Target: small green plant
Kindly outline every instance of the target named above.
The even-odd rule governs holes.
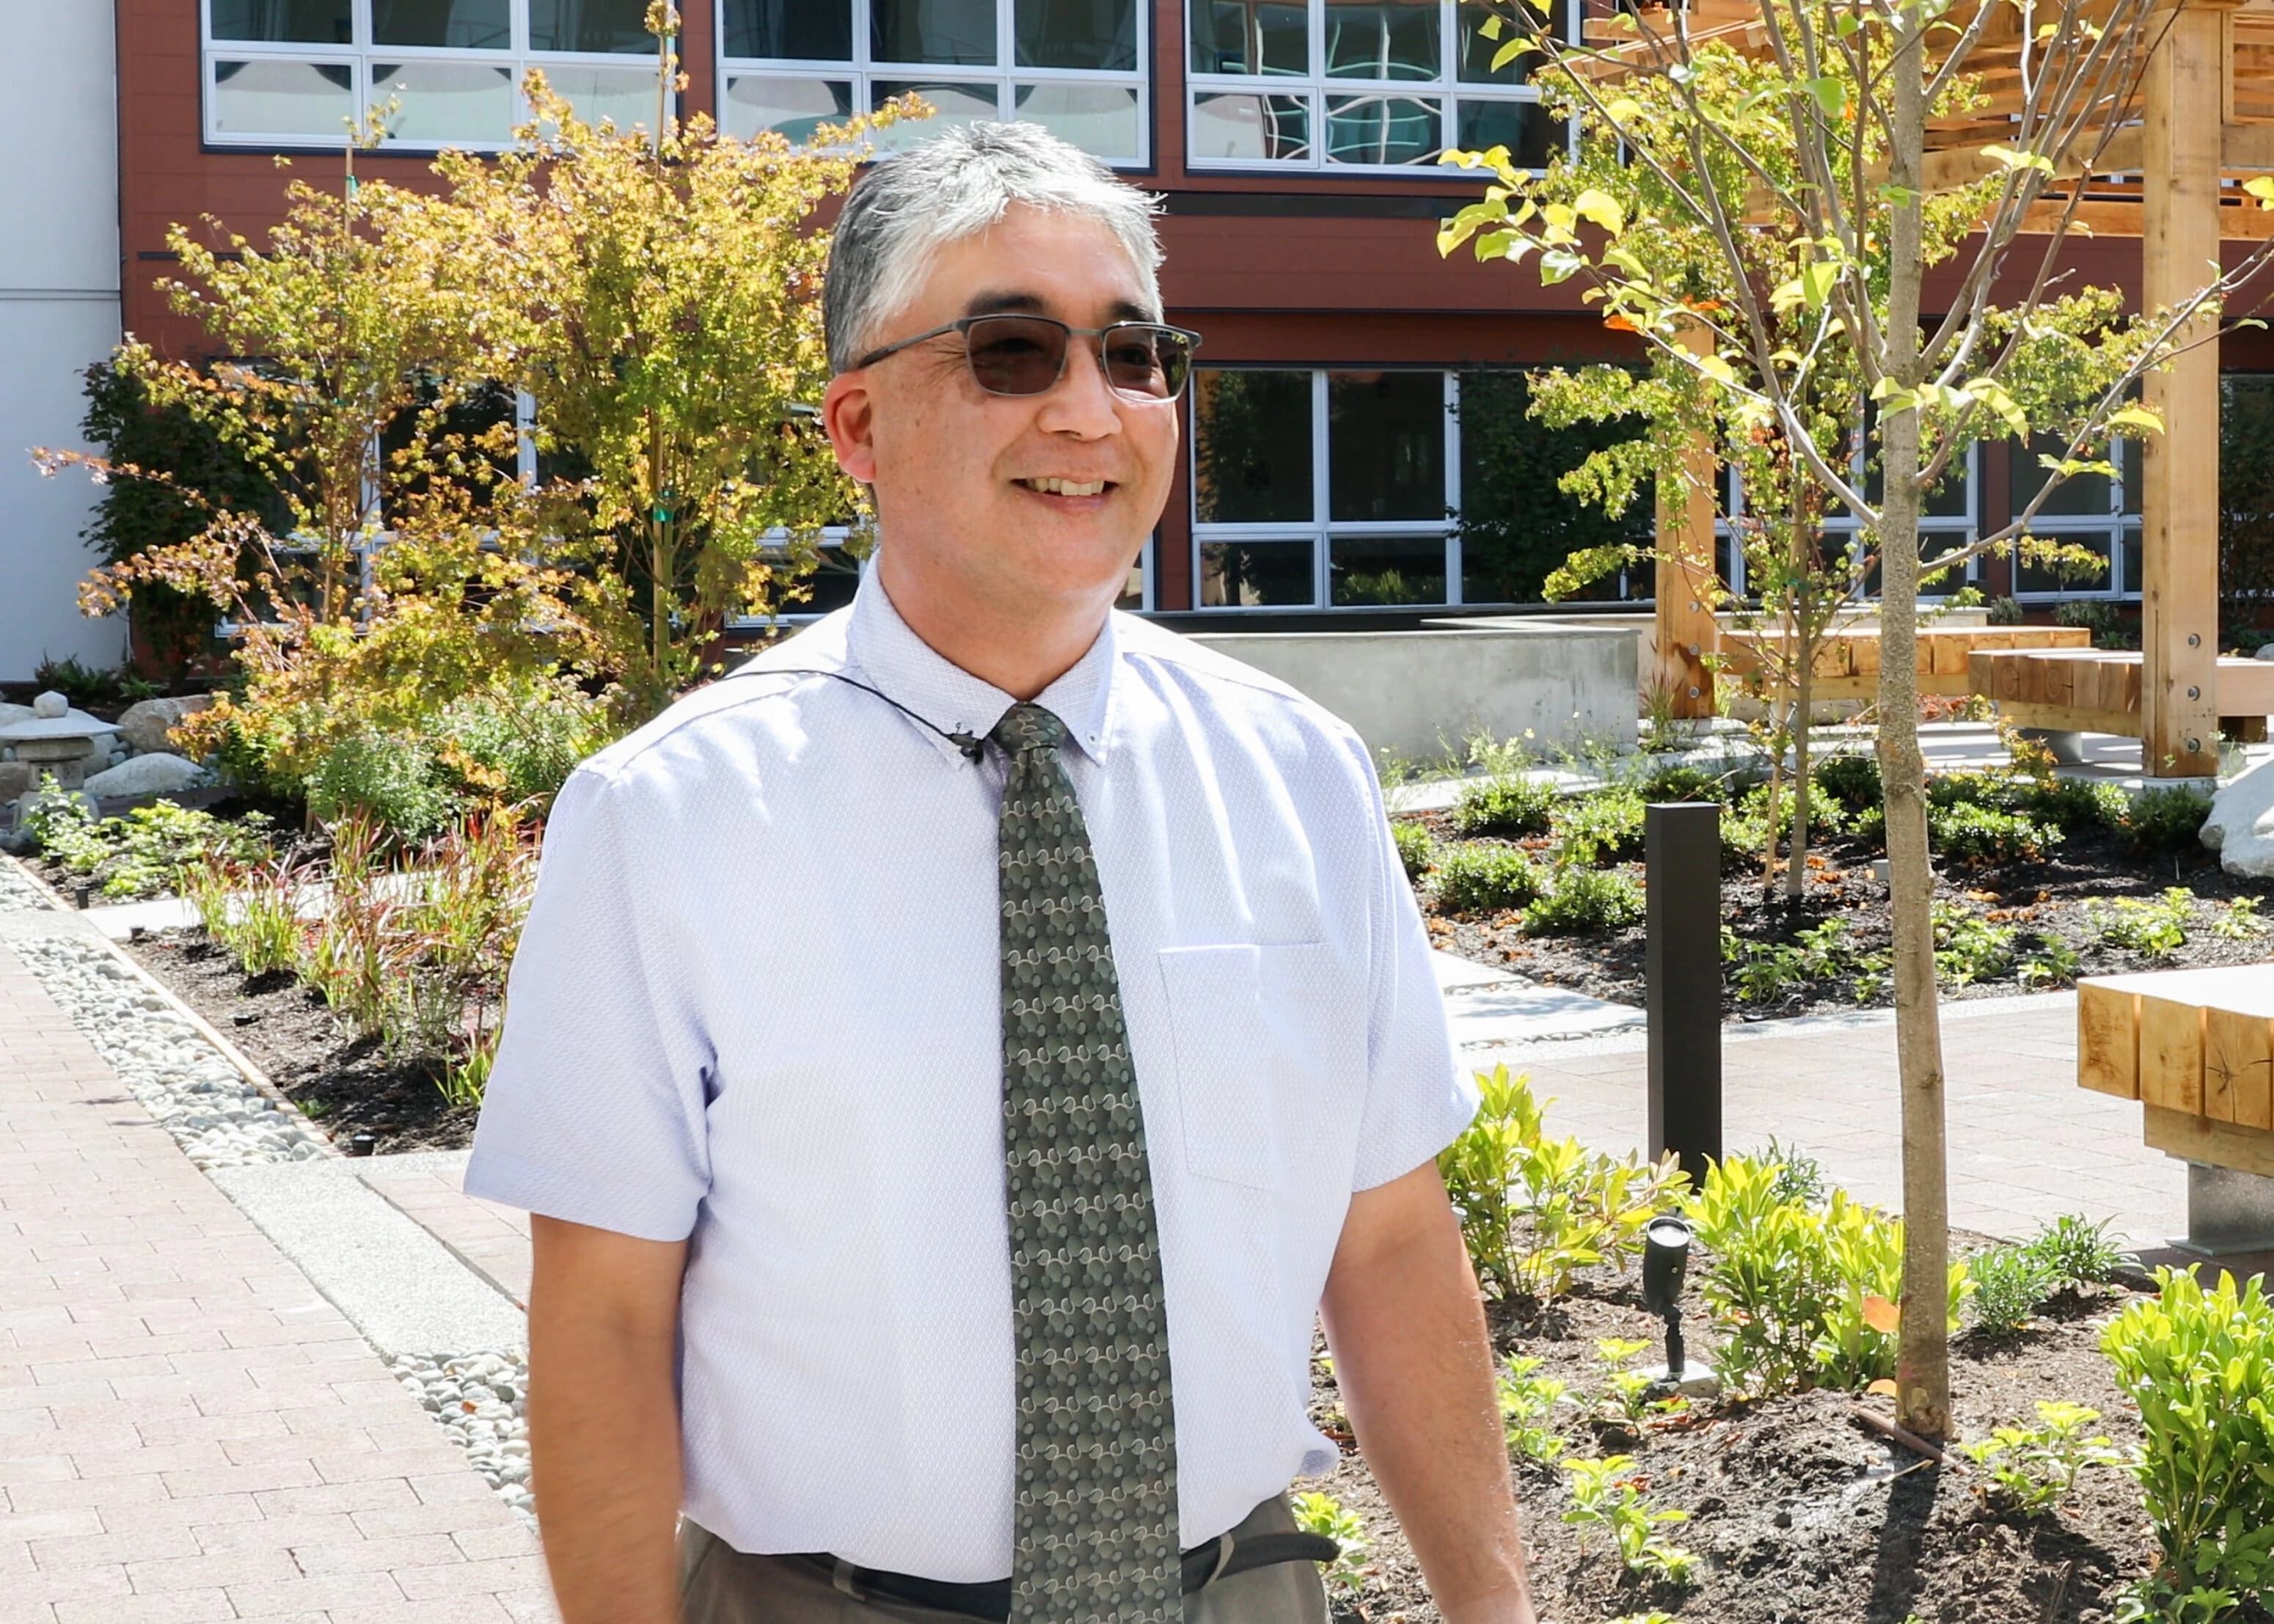
[[[1853,814],[1881,804],[1884,793],[1877,756],[1865,752],[1835,754],[1822,760],[1814,770],[1814,782],[1818,791]]]
[[[2151,1584],[2162,1598],[2202,1620],[2219,1618],[2244,1600],[2261,1600],[2274,1575],[2274,1313],[2257,1275],[2239,1289],[2232,1274],[2222,1272],[2215,1287],[2206,1289],[2195,1271],[2157,1270],[2157,1294],[2131,1302],[2102,1335],[2120,1389],[2138,1405],[2146,1443],[2135,1465],[2162,1558]]]
[[[2028,1244],[2046,1266],[2052,1281],[2049,1289],[2066,1289],[2082,1293],[2114,1280],[2120,1269],[2134,1264],[2135,1260],[2108,1237],[2110,1221],[2089,1222],[2081,1214],[2063,1214],[2044,1224]]]
[[[1524,906],[1540,895],[1547,879],[1540,868],[1525,852],[1512,846],[1481,844],[1457,845],[1442,853],[1437,861],[1437,896],[1440,906],[1454,914],[1494,913]]]
[[[2022,623],[2025,613],[2017,599],[2009,596],[2000,596],[1987,600],[1985,620],[1988,624],[1999,626],[2017,625]]]
[[[2024,985],[2037,987],[2062,985],[2074,981],[2082,964],[2082,956],[2059,937],[2049,933],[2038,933],[2036,948],[2020,966],[2016,976]]]
[[[1508,838],[1547,832],[1550,829],[1556,793],[1547,783],[1506,772],[1463,787],[1449,817],[1455,833],[1464,837],[1485,836]]]
[[[2149,854],[2201,850],[2200,831],[2210,810],[2210,797],[2197,790],[2179,785],[2145,790],[2132,803],[2120,825],[2135,849]]]
[[[1621,871],[1565,868],[1555,870],[1547,887],[1525,909],[1525,931],[1533,934],[1588,934],[1623,929],[1641,922],[1645,914],[1645,900],[1640,885],[1632,876]]]
[[[1408,883],[1419,883],[1434,863],[1435,843],[1426,824],[1412,819],[1398,819],[1390,824],[1392,837]]]
[[[1654,1400],[1648,1395],[1653,1379],[1644,1372],[1623,1368],[1627,1361],[1652,1347],[1647,1342],[1628,1339],[1598,1339],[1596,1351],[1608,1367],[1606,1373],[1607,1392],[1595,1410],[1598,1419],[1636,1434],[1653,1417],[1676,1413],[1687,1408],[1687,1401],[1678,1395]]]
[[[1341,1549],[1332,1564],[1322,1564],[1322,1577],[1352,1593],[1364,1590],[1366,1580],[1362,1567],[1368,1549],[1362,1520],[1326,1493],[1307,1491],[1291,1497],[1291,1506],[1298,1530],[1335,1540]]]
[[[2053,823],[2036,822],[2023,813],[2004,811],[1963,801],[1946,808],[1929,809],[1930,845],[1938,853],[1954,861],[1974,864],[2038,858],[2065,838],[2062,829]]]
[[[1811,1208],[1823,1205],[1832,1186],[1819,1160],[1798,1147],[1782,1143],[1773,1133],[1755,1158],[1775,1168],[1772,1195],[1779,1201]]]
[[[2186,944],[2195,899],[2193,892],[2184,886],[2167,887],[2157,898],[2116,898],[2105,905],[2088,904],[2084,918],[2104,943],[2131,951],[2151,959],[2169,959]]]
[[[1497,1399],[1508,1447],[1514,1456],[1544,1465],[1554,1465],[1568,1447],[1568,1440],[1552,1431],[1547,1420],[1555,1407],[1563,1401],[1568,1389],[1562,1380],[1536,1374],[1542,1361],[1536,1357],[1510,1357],[1497,1379]]]
[[[1733,977],[1740,1001],[1762,1004],[1773,1002],[1788,990],[1804,983],[1807,979],[1800,950],[1786,944],[1749,944]]]
[[[238,866],[232,871],[231,919],[222,936],[249,978],[292,968],[297,957],[302,930],[297,910],[304,876],[297,866],[279,859]]]
[[[1598,1530],[1608,1531],[1629,1572],[1660,1576],[1679,1585],[1693,1582],[1698,1560],[1694,1554],[1660,1538],[1658,1528],[1688,1520],[1686,1511],[1653,1505],[1637,1480],[1632,1456],[1615,1454],[1603,1458],[1567,1458],[1561,1464],[1570,1477],[1570,1505],[1562,1520],[1586,1533]]]
[[[105,898],[124,898],[152,895],[176,888],[187,867],[209,851],[232,861],[249,861],[269,853],[271,823],[258,812],[233,823],[165,801],[132,809],[124,816],[93,821],[80,802],[66,801],[34,812],[42,820],[44,853],[72,872],[93,877]]]
[[[2268,929],[2267,921],[2259,915],[2260,899],[2254,897],[2239,897],[2230,900],[2223,911],[2213,917],[2211,929],[2214,935],[2225,940],[2250,940],[2265,934]]]
[[[1592,867],[1638,858],[1643,853],[1645,803],[1641,795],[1630,788],[1615,787],[1566,801],[1553,816],[1557,864]]]
[[[2053,1288],[2053,1271],[2039,1252],[2025,1244],[1990,1247],[1975,1254],[1969,1261],[1969,1272],[1974,1285],[1972,1310],[1977,1328],[1990,1336],[2011,1335],[2025,1327]]]
[[[1987,1440],[1956,1444],[1956,1450],[1989,1473],[1992,1486],[1989,1496],[2027,1516],[2051,1511],[2073,1492],[2079,1475],[2089,1466],[2128,1466],[2134,1458],[2104,1436],[2086,1432],[2101,1418],[2097,1410],[2067,1401],[2037,1401],[2037,1427],[1998,1426]]]
[[[2010,970],[2016,955],[2018,931],[2014,927],[1995,924],[1955,905],[1937,902],[1932,912],[1938,980],[1953,988],[1995,979]]]

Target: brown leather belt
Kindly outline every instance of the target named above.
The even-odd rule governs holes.
[[[817,1566],[840,1590],[858,1600],[872,1595],[901,1603],[951,1612],[1001,1624],[1010,1618],[1012,1580],[958,1583],[860,1568],[828,1553],[805,1553],[797,1559]],[[1340,1545],[1329,1537],[1297,1531],[1270,1531],[1237,1539],[1229,1532],[1182,1553],[1182,1588],[1187,1595],[1223,1578],[1258,1568],[1305,1560],[1330,1563],[1340,1555]]]

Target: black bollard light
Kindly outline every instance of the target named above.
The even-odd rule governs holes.
[[[1683,1380],[1687,1366],[1681,1325],[1681,1301],[1689,1250],[1694,1237],[1690,1224],[1678,1216],[1668,1215],[1653,1219],[1645,1229],[1642,1268],[1642,1295],[1645,1310],[1660,1316],[1667,1326],[1667,1363],[1668,1380],[1678,1386]]]

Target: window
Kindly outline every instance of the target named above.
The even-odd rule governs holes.
[[[583,118],[652,126],[657,107],[656,41],[644,31],[645,0],[204,0],[204,132],[208,143],[259,147],[345,145],[350,123],[391,99],[397,106],[388,124],[390,146],[503,148],[526,114],[518,86],[525,69],[538,66]]]
[[[873,109],[890,97],[914,92],[935,107],[934,117],[885,132],[879,144],[889,147],[921,142],[928,127],[1006,118],[1038,123],[1103,159],[1132,165],[1145,162],[1145,9],[1138,0],[720,0],[719,123],[727,133],[746,137],[765,129],[803,140],[817,124]]]
[[[1457,482],[1455,382],[1442,372],[1199,369],[1193,385],[1194,532],[1201,608],[1357,607],[1457,603],[1458,546],[1449,522]]]
[[[1191,168],[1299,167],[1394,170],[1432,165],[1446,148],[1483,149],[1505,145],[1518,162],[1537,168],[1567,139],[1564,125],[1547,117],[1528,79],[1540,59],[1528,55],[1495,70],[1491,64],[1502,42],[1483,38],[1484,8],[1451,0],[1189,0],[1187,157]],[[1555,12],[1568,28],[1572,0],[1554,0]]]
[[[2042,540],[2083,546],[2105,560],[2097,572],[2082,572],[2017,558],[2014,561],[2014,597],[2022,599],[2137,597],[2141,590],[2142,554],[2141,524],[2142,454],[2138,440],[2118,439],[2112,459],[2118,475],[2086,474],[2067,478],[2047,497],[2030,526],[2031,534]],[[2049,473],[2038,458],[2065,455],[2067,441],[2041,435],[2029,442],[2009,441],[2012,512],[2018,516],[2047,483]]]

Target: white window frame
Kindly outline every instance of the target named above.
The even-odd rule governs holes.
[[[2121,453],[2111,459],[2117,470],[2108,480],[2109,505],[2108,514],[2041,514],[2029,530],[2033,537],[2053,541],[2104,541],[2110,561],[2106,585],[2022,590],[2022,572],[2027,567],[2017,546],[2010,560],[2014,598],[2023,604],[2052,605],[2078,598],[2136,603],[2141,598],[2141,583],[2128,579],[2126,542],[2142,540],[2144,513],[2127,512],[2127,485],[2123,475],[2124,457]],[[2144,485],[2144,445],[2130,454],[2141,460]],[[2025,504],[2016,501],[2013,508],[2016,515]]]
[[[1457,141],[1457,100],[1538,104],[1541,98],[1536,85],[1467,84],[1458,79],[1459,26],[1465,15],[1462,0],[1441,0],[1439,77],[1434,79],[1374,79],[1326,75],[1327,5],[1321,0],[1306,0],[1310,73],[1301,75],[1198,72],[1192,64],[1192,0],[1185,0],[1183,10],[1186,170],[1269,173],[1308,172],[1352,176],[1403,176],[1438,173],[1436,151],[1411,163],[1361,164],[1329,162],[1326,152],[1328,101],[1378,91],[1389,95],[1439,102],[1442,135],[1448,147]],[[1191,150],[1199,97],[1224,94],[1300,97],[1306,103],[1310,133],[1307,155],[1302,158],[1203,157]],[[1578,26],[1581,0],[1554,0],[1563,12],[1567,32]],[[1577,135],[1566,130],[1567,147]]]
[[[1375,613],[1408,609],[1456,608],[1462,605],[1461,548],[1458,523],[1460,462],[1457,370],[1425,367],[1375,367],[1350,365],[1318,367],[1258,364],[1209,368],[1212,371],[1309,372],[1311,386],[1312,520],[1303,523],[1202,523],[1198,516],[1197,423],[1186,448],[1191,521],[1190,566],[1196,613],[1247,615],[1299,613]],[[1442,380],[1443,471],[1447,517],[1437,521],[1339,521],[1331,519],[1330,379],[1334,373],[1379,371],[1434,372]],[[1445,550],[1446,597],[1439,602],[1408,605],[1335,605],[1331,598],[1334,540],[1442,538]],[[1312,598],[1306,604],[1206,605],[1200,602],[1203,546],[1211,543],[1306,541],[1312,544]]]
[[[854,110],[873,109],[875,83],[925,80],[994,86],[998,118],[1017,121],[1015,94],[1018,86],[1061,83],[1129,88],[1135,93],[1137,152],[1103,159],[1115,169],[1148,169],[1152,154],[1151,62],[1153,19],[1151,0],[1132,0],[1137,26],[1134,71],[1025,67],[1016,64],[1016,0],[995,0],[998,54],[995,65],[878,63],[872,56],[870,0],[851,0],[852,56],[845,62],[802,58],[733,57],[727,55],[726,0],[713,0],[718,117],[725,129],[729,84],[734,79],[751,76],[851,82]]]
[[[527,69],[599,68],[644,71],[651,85],[658,71],[655,54],[534,51],[529,48],[529,0],[510,0],[510,46],[502,49],[380,45],[374,41],[371,0],[352,0],[353,44],[343,46],[308,42],[219,40],[212,35],[212,0],[200,0],[201,137],[207,147],[268,151],[345,149],[349,137],[344,124],[335,136],[315,136],[302,132],[227,132],[216,128],[216,73],[219,62],[261,60],[350,68],[349,106],[359,124],[385,96],[373,88],[373,66],[429,62],[504,68],[512,86],[513,124],[525,123],[531,113],[520,85]],[[389,139],[380,147],[382,151],[424,154],[450,149],[503,153],[516,146],[512,139]],[[672,94],[671,116],[678,116],[681,96]]]

